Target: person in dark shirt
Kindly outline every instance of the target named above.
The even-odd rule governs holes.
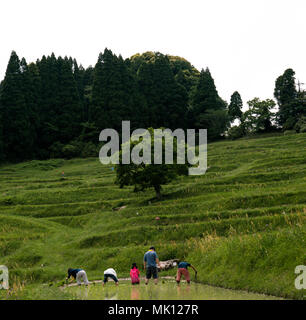
[[[197,271],[195,267],[190,264],[190,263],[182,261],[182,262],[179,263],[178,266],[176,281],[179,285],[182,275],[183,275],[189,285],[190,283],[190,275],[188,269],[188,267],[190,267],[195,271],[195,275],[197,275]]]
[[[83,269],[75,269],[69,268],[68,271],[68,275],[67,280],[71,278],[72,277],[76,280],[78,285],[81,285],[82,281],[83,281],[86,286],[89,284],[88,279],[86,273]]]
[[[149,280],[153,275],[154,283],[157,284],[158,282],[158,274],[157,265],[159,265],[159,260],[156,252],[154,246],[150,247],[149,251],[146,252],[144,256],[144,268],[146,271],[146,277],[145,284],[147,285],[149,281]]]

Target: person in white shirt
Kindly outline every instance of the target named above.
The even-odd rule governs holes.
[[[116,271],[112,268],[108,268],[108,269],[104,271],[104,276],[103,285],[102,283],[103,287],[108,280],[108,278],[109,278],[113,279],[117,286],[118,286],[118,279]]]

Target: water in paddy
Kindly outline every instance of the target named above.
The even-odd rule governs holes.
[[[150,282],[146,287],[143,282],[139,285],[133,286],[127,281],[121,281],[117,288],[114,283],[108,282],[103,288],[101,284],[93,284],[88,287],[83,286],[75,287],[70,287],[66,289],[78,299],[99,300],[258,300],[263,299],[268,300],[280,298],[242,291],[226,289],[195,283],[188,284],[182,283],[178,286],[175,281],[160,281],[157,286]]]

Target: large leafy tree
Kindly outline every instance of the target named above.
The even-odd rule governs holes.
[[[162,185],[165,185],[169,183],[180,175],[188,175],[188,164],[177,164],[177,145],[176,140],[174,137],[173,150],[173,156],[174,164],[166,164],[164,155],[165,153],[165,140],[162,138],[162,147],[163,153],[162,164],[154,164],[154,132],[153,128],[148,128],[151,138],[151,163],[149,164],[144,163],[136,164],[132,162],[129,164],[122,164],[122,148],[119,155],[119,163],[116,167],[116,183],[120,185],[121,188],[128,185],[134,186],[134,192],[142,191],[149,188],[154,188],[157,199],[161,199],[162,195],[161,193]],[[130,141],[131,150],[141,142],[144,141],[140,139],[139,141]],[[143,157],[143,152],[141,154]]]
[[[183,58],[178,56],[166,55],[171,69],[175,79],[178,84],[185,88],[188,97],[187,100],[187,114],[184,115],[184,123],[180,125],[186,128],[190,128],[194,127],[194,123],[190,107],[191,103],[191,99],[199,78],[200,73],[190,62]],[[149,63],[154,64],[157,59],[160,59],[161,55],[159,52],[153,52],[149,51],[142,54],[137,54],[133,55],[130,59],[130,65],[132,70],[138,75],[139,75],[140,68],[143,68],[143,64]],[[151,111],[150,118],[150,122],[147,122],[147,126],[153,125],[155,116]],[[149,71],[144,69],[141,71]]]
[[[275,106],[275,102],[271,99],[261,100],[258,97],[248,101],[249,109],[244,114],[242,118],[244,127],[246,132],[250,132],[250,133],[254,132],[258,133],[259,132],[266,132],[271,130],[273,126],[272,123],[274,116],[274,114],[272,110]]]
[[[200,73],[190,62],[183,58],[178,56],[166,55],[170,64],[171,69],[175,78],[177,82],[184,86],[188,93],[197,83]],[[134,54],[130,59],[132,68],[137,74],[139,70],[143,63],[154,63],[156,59],[160,57],[160,52],[153,52],[149,51],[142,54]]]

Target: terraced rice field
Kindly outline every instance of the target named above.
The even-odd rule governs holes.
[[[294,287],[295,265],[306,264],[305,247],[306,179],[306,134],[212,143],[208,145],[208,172],[202,176],[182,177],[163,188],[163,200],[155,201],[153,189],[134,194],[132,187],[121,189],[114,184],[115,174],[111,167],[100,164],[98,158],[65,160],[32,161],[13,165],[0,166],[0,263],[9,267],[11,283],[39,286],[43,283],[57,282],[65,278],[68,267],[81,267],[86,270],[90,279],[101,279],[104,268],[114,267],[120,276],[127,276],[132,262],[142,263],[143,252],[153,243],[161,260],[176,258],[187,260],[199,267],[199,280],[205,283],[237,289],[243,289],[292,298],[303,298],[304,292]],[[175,275],[175,269],[161,274]]]

